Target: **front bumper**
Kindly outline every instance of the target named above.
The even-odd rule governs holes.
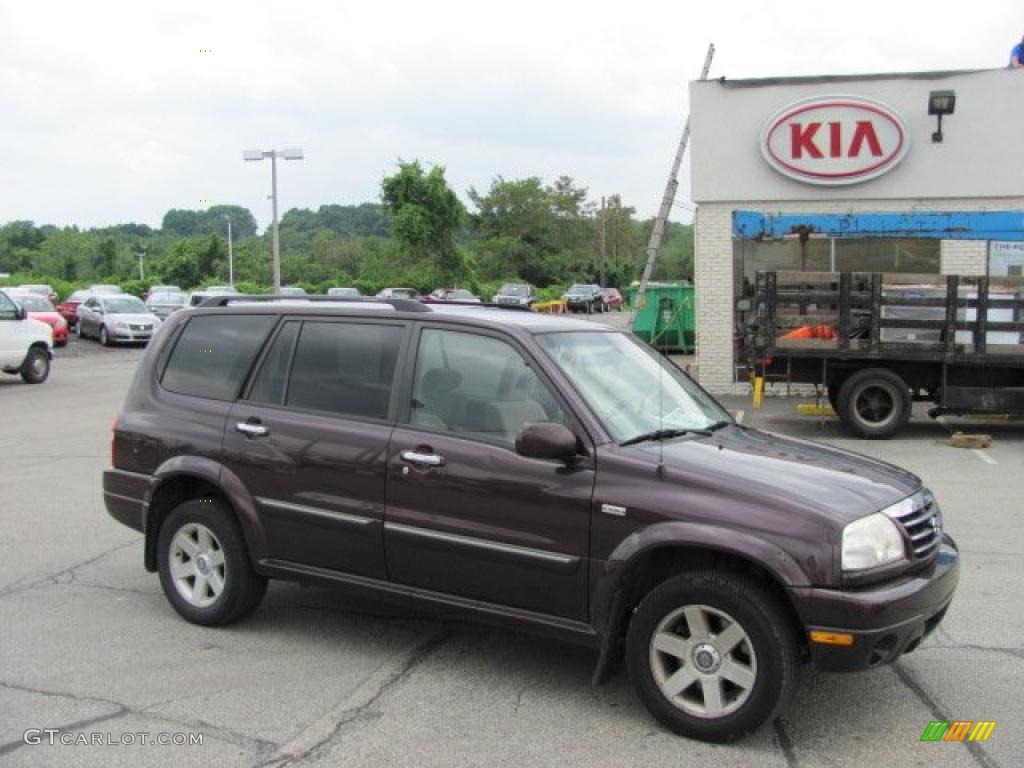
[[[927,569],[900,580],[858,589],[839,590],[815,588],[793,588],[789,590],[806,631],[813,663],[821,670],[837,672],[856,671],[891,662],[903,654],[912,652],[941,622],[952,600],[959,578],[959,552],[951,537],[944,535],[938,554]],[[814,631],[848,634],[853,636],[853,644],[844,646],[810,642],[810,634]]]
[[[127,329],[113,327],[108,329],[108,334],[111,341],[118,342],[136,342],[149,341],[155,333],[155,328],[147,331]]]

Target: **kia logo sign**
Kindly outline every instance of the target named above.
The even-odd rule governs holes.
[[[877,177],[887,172],[900,162],[908,149],[908,134],[902,119],[894,110],[879,102],[861,97],[827,96],[800,101],[785,107],[770,118],[761,133],[761,149],[766,161],[782,174],[802,182],[819,185],[842,185],[853,184]]]

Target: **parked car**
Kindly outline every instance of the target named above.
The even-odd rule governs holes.
[[[426,300],[437,302],[481,303],[480,299],[471,292],[465,289],[444,288],[434,289]]]
[[[572,284],[562,297],[570,311],[574,312],[583,311],[589,313],[600,312],[604,310],[603,291],[599,285],[593,284]]]
[[[120,342],[148,342],[161,323],[160,319],[137,297],[126,295],[98,295],[90,297],[78,307],[77,333],[80,338],[96,337],[104,347]]]
[[[158,294],[171,293],[175,293],[184,294],[184,292],[179,286],[173,285],[152,285],[149,289],[144,297],[144,302],[149,303],[151,297]]]
[[[623,305],[623,298],[619,290],[613,287],[607,287],[603,289],[604,311],[613,310],[621,310]]]
[[[29,318],[46,323],[52,329],[52,342],[55,347],[61,347],[66,346],[69,334],[68,323],[48,299],[39,293],[19,292],[8,292],[9,296],[21,307],[25,310]]]
[[[882,665],[914,650],[943,620],[959,578],[958,548],[944,532],[938,503],[917,477],[897,467],[844,450],[746,428],[678,368],[627,332],[577,319],[478,307],[380,302],[303,304],[247,300],[243,303],[174,314],[144,359],[114,425],[112,461],[103,479],[105,505],[113,518],[143,533],[144,562],[179,615],[199,625],[221,625],[240,619],[259,605],[270,577],[317,582],[576,641],[598,648],[598,681],[623,649],[636,692],[653,715],[679,734],[724,742],[752,731],[784,708],[796,687],[803,660],[827,670],[854,670]]]
[[[503,285],[493,297],[492,302],[496,304],[511,306],[528,307],[532,306],[537,300],[533,286],[526,284],[508,283]]]
[[[119,286],[110,284],[93,284],[88,289],[90,293],[99,295],[100,294],[122,294],[123,292]]]
[[[59,301],[58,295],[50,285],[46,284],[25,284],[17,287],[19,291],[33,293],[44,297],[54,305]]]
[[[52,356],[52,328],[47,324],[29,317],[27,312],[10,298],[5,291],[0,290],[0,368],[4,373],[20,375],[23,381],[30,384],[43,383],[49,375]]]
[[[232,286],[212,286],[205,289],[194,291],[188,294],[188,306],[192,307],[197,306],[210,297],[221,295],[237,295],[239,292]]]
[[[77,322],[77,311],[79,305],[92,295],[90,291],[86,290],[76,290],[62,303],[57,306],[57,310],[67,322],[70,328],[76,327]]]
[[[328,296],[343,298],[357,298],[362,296],[362,294],[357,287],[330,287],[327,292]]]
[[[177,291],[167,291],[169,292],[150,293],[145,302],[147,309],[162,320],[167,318],[171,314],[188,306],[188,297],[183,292]]]
[[[307,296],[308,294],[306,290],[297,286],[282,286],[279,291],[279,295],[284,296]]]
[[[416,289],[403,287],[391,287],[383,289],[376,294],[377,298],[392,298],[413,299],[417,300],[422,298],[420,294]]]

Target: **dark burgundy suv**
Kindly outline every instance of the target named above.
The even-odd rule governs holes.
[[[224,296],[171,316],[150,345],[114,427],[113,468],[104,474],[104,498],[111,516],[145,534],[145,568],[158,574],[171,605],[189,621],[213,626],[239,619],[258,606],[270,577],[335,584],[357,593],[419,604],[592,645],[599,651],[595,682],[605,677],[623,653],[639,697],[658,719],[681,734],[714,742],[750,732],[787,705],[804,661],[828,670],[856,670],[883,664],[915,649],[947,611],[958,579],[958,555],[932,495],[910,473],[860,455],[742,427],[698,385],[631,335],[586,321],[489,307],[426,305],[412,300],[257,300]]]

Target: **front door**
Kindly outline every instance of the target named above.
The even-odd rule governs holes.
[[[282,324],[245,396],[234,407],[227,421],[223,451],[225,464],[253,494],[267,540],[270,559],[385,579],[382,531],[385,498],[387,447],[392,428],[392,387],[408,327],[397,321],[290,319]]]
[[[591,502],[595,475],[592,460],[584,456],[573,466],[561,461],[526,458],[515,452],[515,438],[526,422],[560,421],[575,431],[592,456],[585,434],[517,344],[502,336],[425,327],[419,335],[409,404],[390,441],[388,464],[388,504],[384,531],[388,571],[393,581],[439,592],[580,620],[587,616],[587,565]]]

